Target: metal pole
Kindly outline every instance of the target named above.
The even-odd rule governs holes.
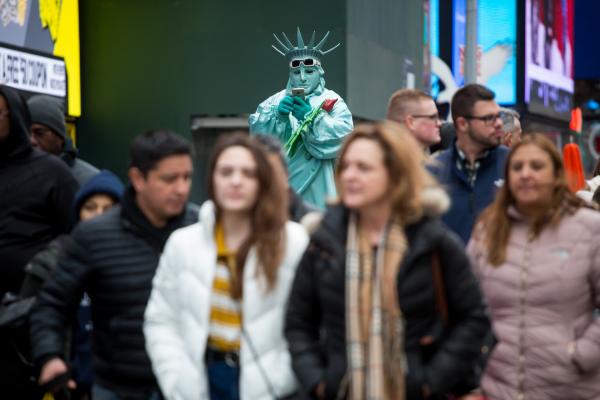
[[[476,83],[477,79],[477,32],[477,18],[478,0],[467,0],[466,19],[466,27],[464,59],[464,78],[465,84]]]

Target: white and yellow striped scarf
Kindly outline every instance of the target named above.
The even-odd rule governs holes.
[[[213,291],[211,297],[211,303],[209,329],[208,346],[213,349],[224,352],[239,351],[240,346],[241,328],[241,311],[240,302],[234,299],[231,294],[231,283],[235,276],[235,252],[230,251],[226,246],[223,227],[219,222],[215,229],[215,239],[217,246],[217,259],[215,275],[213,283]]]

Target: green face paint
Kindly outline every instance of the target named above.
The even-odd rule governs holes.
[[[271,47],[287,59],[290,67],[289,72],[288,90],[292,88],[303,88],[306,96],[312,93],[322,84],[323,88],[325,83],[323,79],[324,72],[321,63],[322,57],[335,49],[340,45],[339,43],[328,50],[324,50],[324,45],[331,32],[327,32],[321,40],[316,44],[316,32],[313,31],[310,41],[306,45],[299,28],[297,28],[297,43],[295,47],[283,31],[282,36],[283,40],[274,34],[276,44]]]
[[[273,34],[277,44],[271,47],[288,60],[290,68],[289,74],[291,87],[301,87],[305,89],[305,93],[309,94],[317,88],[324,73],[321,64],[321,60],[324,55],[329,53],[338,47],[339,43],[326,51],[323,48],[330,32],[327,32],[323,38],[315,45],[315,32],[313,31],[311,38],[308,44],[305,43],[299,28],[297,28],[297,44],[295,47],[284,32],[282,32],[282,41],[278,36]]]
[[[291,87],[296,88],[303,88],[306,95],[310,94],[316,89],[320,82],[321,75],[317,67],[313,66],[305,66],[301,64],[296,68],[290,68],[289,76]]]

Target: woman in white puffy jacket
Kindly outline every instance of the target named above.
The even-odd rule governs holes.
[[[231,399],[269,399],[286,397],[297,391],[297,384],[291,368],[291,359],[283,332],[284,311],[297,265],[308,242],[307,234],[300,225],[287,221],[287,201],[284,183],[272,171],[264,148],[254,139],[242,134],[223,136],[216,146],[208,169],[209,199],[201,208],[199,222],[174,232],[166,244],[153,283],[153,288],[145,313],[144,330],[148,354],[163,394],[168,400]]]

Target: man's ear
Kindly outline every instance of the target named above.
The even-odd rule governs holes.
[[[408,115],[404,117],[403,121],[406,127],[411,131],[414,129],[414,120],[412,116],[410,115]]]
[[[454,121],[456,131],[460,131],[463,132],[467,130],[468,121],[466,118],[462,117],[456,117]]]
[[[146,179],[145,178],[144,174],[136,167],[133,167],[129,168],[128,173],[129,180],[133,187],[136,192],[138,192],[142,190],[145,184]]]

